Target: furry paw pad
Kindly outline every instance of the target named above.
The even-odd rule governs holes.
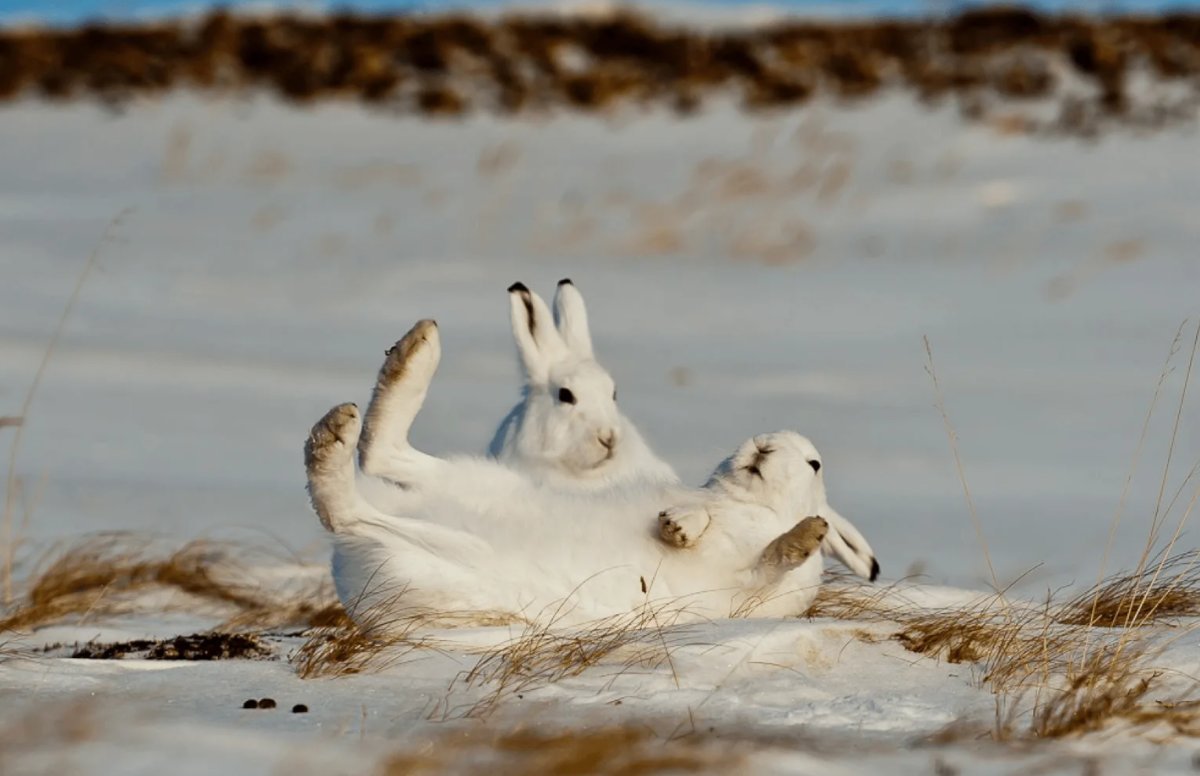
[[[822,517],[808,517],[772,542],[764,553],[764,560],[771,564],[782,567],[792,567],[799,566],[818,550],[829,529],[828,524]]]
[[[307,467],[321,466],[327,463],[336,463],[350,454],[356,444],[360,429],[361,420],[358,408],[354,403],[345,403],[334,407],[313,426],[305,446],[305,462]]]
[[[662,511],[658,516],[659,524],[659,533],[662,540],[670,545],[684,548],[694,546],[708,526],[710,518],[706,510],[699,508],[688,508],[674,507]]]
[[[404,336],[385,352],[386,359],[380,372],[380,382],[386,384],[395,382],[405,375],[409,366],[424,349],[431,344],[437,347],[437,324],[433,320],[424,319],[417,322]]]

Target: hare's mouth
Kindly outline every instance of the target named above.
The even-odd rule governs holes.
[[[584,466],[582,470],[587,471],[596,471],[604,467],[614,459],[615,451],[611,449],[606,449],[604,455],[598,458],[593,460],[585,466]]]

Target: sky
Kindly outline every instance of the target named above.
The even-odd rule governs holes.
[[[553,7],[599,4],[593,0],[229,0],[220,4],[194,0],[58,0],[52,3],[41,0],[0,0],[0,23],[38,22],[49,24],[68,24],[89,20],[123,20],[192,14],[222,5],[229,7],[318,10],[322,8],[347,8],[370,12],[405,10],[493,9]],[[936,14],[969,6],[986,4],[977,0],[684,0],[668,4],[676,9],[683,4],[721,11],[753,13],[776,12],[825,17],[836,16],[906,16]],[[1163,9],[1200,7],[1200,0],[1029,0],[1026,5],[1053,11],[1069,10],[1095,12],[1159,11]],[[621,5],[651,9],[660,4],[649,0],[635,0]]]

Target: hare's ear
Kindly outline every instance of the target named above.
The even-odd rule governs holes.
[[[510,307],[513,335],[529,384],[545,384],[548,380],[550,367],[554,362],[563,358],[567,353],[567,348],[554,326],[549,308],[539,296],[532,292],[522,283],[518,282],[509,287]]]
[[[873,551],[865,538],[851,522],[832,509],[827,502],[819,513],[829,524],[829,530],[823,543],[824,550],[835,556],[852,571],[862,577],[875,582],[880,572],[880,566]]]
[[[582,295],[569,278],[559,281],[554,299],[554,315],[557,328],[568,349],[576,356],[589,359],[593,357],[593,349],[591,341],[586,309]]]

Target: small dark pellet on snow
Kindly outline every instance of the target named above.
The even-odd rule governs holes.
[[[261,709],[275,709],[277,704],[275,700],[270,698],[261,698],[258,703],[258,707]]]
[[[242,708],[245,709],[258,709],[259,705],[258,701],[254,699],[248,699],[243,703]]]
[[[292,713],[306,713],[309,711],[308,707],[304,704],[295,704],[292,709]]]

